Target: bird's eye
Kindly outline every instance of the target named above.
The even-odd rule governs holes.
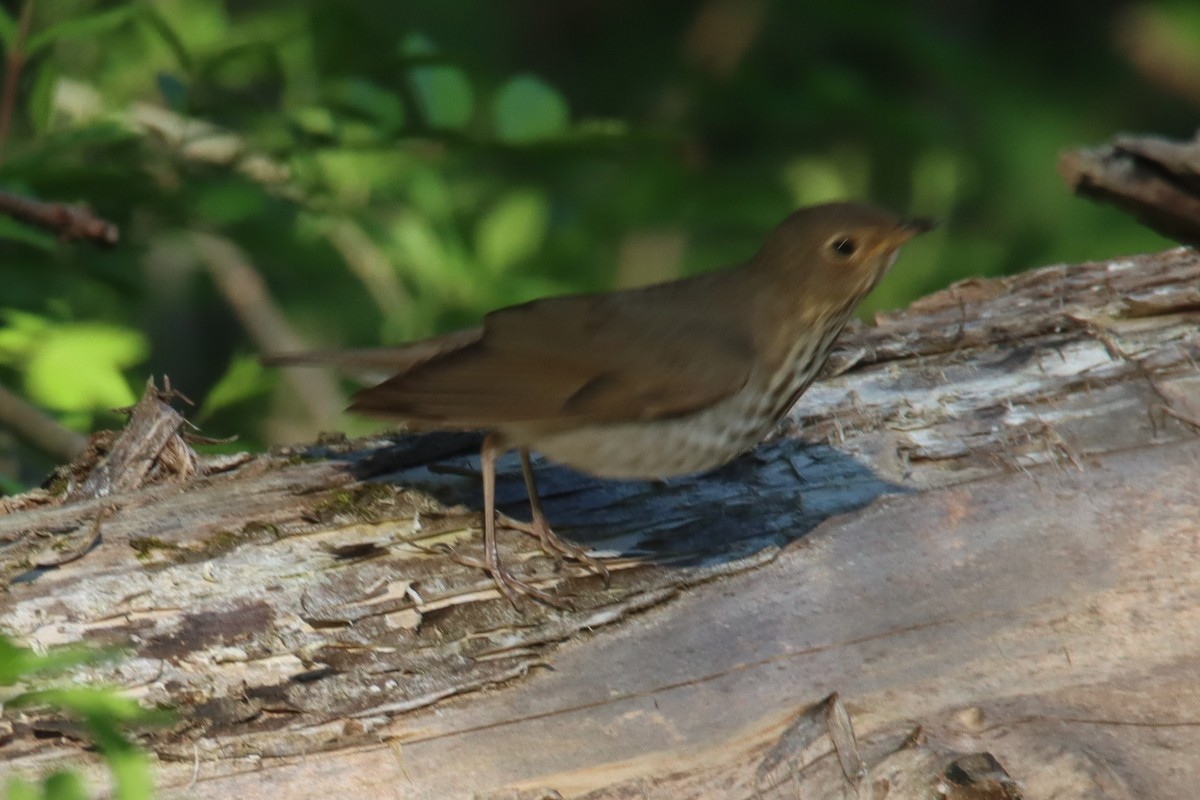
[[[845,236],[837,236],[831,240],[829,246],[838,256],[844,257],[848,257],[854,254],[857,248],[856,242],[852,238]]]

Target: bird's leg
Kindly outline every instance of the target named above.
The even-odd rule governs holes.
[[[530,503],[532,518],[531,523],[525,523],[503,516],[501,521],[504,525],[537,538],[544,552],[551,556],[569,558],[582,564],[589,570],[603,578],[606,586],[610,583],[610,574],[608,569],[602,562],[591,556],[583,549],[563,542],[548,525],[542,506],[528,448],[521,447],[519,451],[523,476]]]
[[[525,594],[555,607],[569,608],[562,600],[514,576],[501,564],[496,537],[495,484],[495,466],[497,457],[502,451],[496,434],[489,434],[484,440],[481,450],[481,465],[484,501],[484,569],[489,573],[500,592],[517,608],[517,594]]]

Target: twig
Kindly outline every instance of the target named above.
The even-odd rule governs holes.
[[[86,447],[87,438],[65,428],[41,411],[0,385],[0,426],[7,428],[42,452],[63,463],[71,461]]]
[[[43,202],[0,190],[0,211],[20,221],[40,227],[54,233],[63,241],[71,241],[85,239],[106,247],[114,246],[119,240],[119,230],[114,224],[96,216],[87,207]]]
[[[238,247],[226,238],[204,233],[195,233],[191,239],[217,287],[254,341],[266,353],[297,352],[307,349],[305,342],[292,328],[276,304],[261,276]],[[337,417],[345,400],[333,380],[328,375],[318,371],[286,370],[283,374],[312,419],[319,424],[326,424]]]
[[[35,562],[34,566],[40,568],[49,568],[61,566],[81,558],[89,552],[96,543],[100,541],[102,523],[115,512],[116,507],[111,504],[100,507],[90,527],[87,538],[66,549],[50,558]]]
[[[6,58],[6,66],[3,93],[0,97],[0,165],[4,160],[4,152],[8,137],[19,80],[24,64],[24,47],[31,21],[34,0],[26,0],[22,8],[17,31]]]

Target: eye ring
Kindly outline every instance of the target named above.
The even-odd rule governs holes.
[[[830,249],[839,257],[846,258],[854,255],[857,249],[857,244],[853,238],[847,235],[839,234],[831,239],[829,243]]]

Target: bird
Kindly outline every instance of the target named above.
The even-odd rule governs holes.
[[[576,560],[608,580],[607,568],[580,548],[562,542],[549,526],[537,490],[530,453],[600,478],[655,480],[703,472],[724,464],[762,442],[819,374],[835,341],[859,303],[893,266],[902,244],[934,227],[928,218],[904,218],[868,203],[841,201],[804,207],[790,214],[769,233],[760,249],[739,265],[639,288],[548,297],[490,312],[478,326],[390,348],[282,354],[263,359],[272,365],[329,365],[389,371],[392,377],[354,394],[349,411],[404,422],[416,429],[475,430],[485,433],[481,448],[484,555],[482,565],[500,592],[515,604],[521,594],[563,608],[563,600],[515,576],[501,561],[496,540],[495,475],[497,458],[517,449],[531,509],[530,524],[505,519],[505,524],[536,536],[547,553]]]

